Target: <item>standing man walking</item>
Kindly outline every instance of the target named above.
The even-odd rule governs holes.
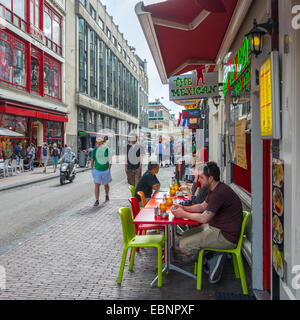
[[[129,138],[129,142],[131,143],[127,145],[127,152],[125,158],[125,171],[127,176],[128,184],[133,186],[136,187],[138,182],[139,181],[141,177],[142,167],[142,156],[141,147],[137,142],[138,139],[136,134],[130,134],[132,135]]]
[[[106,196],[105,201],[109,201],[109,184],[112,180],[111,174],[112,158],[112,154],[110,149],[105,143],[104,137],[98,137],[96,141],[96,146],[93,151],[91,162],[92,175],[94,180],[95,186],[95,196],[96,200],[94,206],[99,206],[99,201],[100,185],[104,185]]]
[[[46,173],[46,170],[49,159],[49,146],[48,148],[47,143],[43,143],[43,146],[41,150],[41,156],[44,169],[43,168],[43,173]]]

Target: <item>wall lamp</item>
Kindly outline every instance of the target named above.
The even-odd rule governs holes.
[[[262,51],[263,45],[263,40],[264,36],[266,33],[265,31],[261,30],[261,28],[267,31],[267,33],[271,35],[276,27],[278,26],[278,22],[271,18],[265,23],[259,24],[258,25],[256,19],[254,19],[253,25],[254,25],[250,32],[245,35],[248,38],[249,42],[250,49],[252,54],[255,54],[256,58]]]
[[[236,97],[234,94],[231,98],[231,101],[234,106],[237,106],[239,104],[240,98],[237,94]]]
[[[221,96],[219,95],[212,98],[212,99],[215,107],[218,108],[219,104],[220,106]]]

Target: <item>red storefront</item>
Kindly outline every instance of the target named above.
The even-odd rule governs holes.
[[[23,146],[23,150],[25,150],[29,143],[33,143],[37,148],[38,151],[44,141],[51,145],[55,142],[58,145],[64,146],[64,140],[65,124],[68,120],[67,116],[62,113],[33,106],[23,104],[11,101],[0,100],[0,126],[15,131],[24,135],[24,137],[19,138],[1,137],[1,153],[0,158],[4,156],[8,158],[17,142],[21,142]]]

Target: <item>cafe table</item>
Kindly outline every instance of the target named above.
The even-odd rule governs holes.
[[[165,250],[165,264],[162,272],[166,273],[170,270],[174,270],[194,279],[198,278],[193,274],[188,272],[176,266],[171,263],[170,246],[170,241],[171,227],[178,225],[198,225],[198,222],[187,219],[181,218],[176,218],[170,210],[171,206],[167,206],[168,218],[163,219],[159,216],[155,216],[155,207],[160,204],[163,200],[163,196],[164,192],[159,192],[155,192],[145,207],[140,210],[140,211],[133,221],[134,224],[150,224],[165,225],[166,230],[165,231],[165,243],[166,241]],[[157,281],[158,276],[150,283],[152,288]],[[165,192],[167,194],[169,192]]]

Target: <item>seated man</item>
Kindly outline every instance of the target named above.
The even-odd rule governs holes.
[[[61,163],[68,163],[69,165],[69,174],[71,174],[73,168],[74,162],[75,157],[76,157],[74,153],[72,152],[70,147],[67,147],[65,152],[60,160]]]
[[[135,198],[136,196],[141,204],[141,200],[137,192],[142,191],[145,195],[146,201],[147,203],[150,199],[152,194],[152,190],[158,191],[160,188],[160,183],[156,176],[156,175],[159,171],[159,164],[155,162],[150,161],[148,164],[148,169],[143,175],[139,181],[137,185],[135,193]]]
[[[189,256],[196,255],[201,248],[232,249],[236,247],[240,235],[242,220],[242,206],[241,201],[235,192],[228,186],[220,181],[220,170],[215,162],[208,162],[204,167],[202,172],[199,177],[202,187],[210,190],[204,202],[188,207],[183,207],[179,205],[174,206],[172,211],[175,216],[179,218],[187,218],[191,220],[200,222],[201,226],[184,232],[179,246],[182,252]],[[209,267],[210,276],[209,281],[216,284],[221,278],[222,270],[225,260],[225,254],[217,254],[207,261],[206,268]]]

